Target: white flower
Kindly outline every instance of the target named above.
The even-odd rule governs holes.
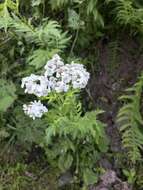
[[[57,55],[54,55],[52,59],[48,61],[48,62],[45,67],[46,71],[45,70],[45,75],[48,79],[50,82],[51,88],[57,92],[66,92],[69,88],[69,86],[73,87],[74,89],[78,88],[80,89],[85,88],[87,84],[90,77],[89,73],[88,73],[84,67],[84,65],[75,63],[73,62],[70,64],[65,64],[62,62],[60,57],[56,54]],[[50,78],[51,78],[52,76],[52,80]]]
[[[52,58],[52,59],[48,61],[44,68],[45,68],[46,72],[45,70],[45,75],[46,77],[49,76],[47,77],[53,76],[53,75],[57,70],[59,68],[64,65],[64,64],[63,60],[62,62],[60,56],[57,54],[55,54]]]
[[[55,86],[54,90],[59,93],[62,92],[67,92],[69,88],[69,85],[66,84],[62,81],[58,81]]]
[[[65,73],[61,75],[61,80],[65,83],[67,84],[71,82],[72,78],[71,74],[67,73]]]
[[[44,113],[48,112],[48,110],[40,101],[36,102],[38,101],[33,101],[35,102],[32,102],[28,105],[24,104],[23,107],[24,113],[34,120],[36,119],[34,118],[41,118]]]
[[[79,89],[85,88],[88,82],[89,78],[89,73],[88,72],[80,71],[76,71],[72,77],[72,82],[73,88],[81,88]]]
[[[70,68],[73,68],[71,67],[79,69],[84,69],[84,65],[82,64],[75,63],[73,60],[70,65]]]
[[[90,75],[86,70],[82,64],[76,64],[72,62],[70,66],[69,64],[71,75],[73,88],[77,89],[75,88],[77,88],[81,89],[86,87],[87,84],[90,77]]]
[[[57,81],[56,77],[53,77],[53,76],[49,78],[49,85],[52,91],[53,89],[54,91],[54,89],[56,85]]]
[[[70,83],[71,81],[71,73],[70,68],[68,64],[67,64],[63,66],[58,69],[57,68],[56,76],[59,80],[64,82],[65,83]]]
[[[25,93],[32,94],[34,94],[39,97],[43,96],[47,96],[50,91],[49,84],[49,82],[47,78],[46,77],[32,74],[28,77],[26,77],[22,79],[22,83],[21,87],[24,88],[25,86]]]

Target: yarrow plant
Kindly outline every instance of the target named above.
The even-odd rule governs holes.
[[[64,172],[71,169],[77,177],[76,179],[82,179],[86,185],[92,184],[97,182],[96,171],[96,164],[100,157],[100,154],[107,151],[108,145],[108,141],[105,132],[104,128],[104,124],[97,119],[97,116],[103,112],[99,110],[83,113],[82,109],[82,105],[78,99],[78,94],[79,90],[85,88],[88,82],[90,75],[86,70],[82,64],[78,64],[73,62],[70,64],[64,64],[60,56],[56,54],[47,63],[44,67],[44,71],[42,75],[38,75],[32,74],[29,76],[22,79],[22,88],[25,88],[25,93],[33,94],[41,100],[37,101],[35,100],[28,105],[23,105],[23,109],[26,115],[33,119],[40,118],[45,114],[45,118],[43,118],[43,121],[46,121],[46,126],[40,130],[42,130],[42,135],[40,138],[40,143],[38,140],[37,144],[44,149],[47,159],[51,166],[59,168],[59,171],[63,173]],[[48,105],[50,109],[48,110],[46,106],[41,103],[42,100],[47,101],[48,99]]]
[[[32,74],[29,76],[22,79],[22,83],[21,87],[25,89],[25,93],[37,95],[35,96],[39,97],[44,97],[48,96],[49,93],[59,93],[66,92],[71,89],[80,89],[85,88],[88,82],[90,75],[86,70],[82,64],[78,64],[73,62],[70,64],[65,64],[62,60],[59,55],[55,54],[52,58],[52,59],[48,61],[44,68],[45,72],[44,71],[43,75],[38,75]],[[43,114],[47,112],[48,110],[41,102],[37,102],[35,101],[33,102],[32,102],[28,105],[24,105],[23,108],[24,112],[30,117],[34,119],[37,117],[40,118]]]

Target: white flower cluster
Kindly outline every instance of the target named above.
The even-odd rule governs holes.
[[[44,68],[45,68],[45,77],[47,77],[50,82],[51,86],[50,85],[51,90],[55,90],[57,92],[64,92],[68,91],[69,88],[72,87],[75,89],[78,88],[80,89],[85,88],[88,82],[90,76],[82,64],[76,64],[73,62],[70,64],[64,64],[60,57],[56,54],[57,55],[54,55],[52,59],[48,61]]]
[[[38,97],[47,96],[51,91],[54,92],[54,91],[58,93],[63,92],[67,92],[69,89],[71,87],[75,89],[80,89],[85,88],[88,82],[90,76],[82,64],[76,64],[73,62],[70,64],[64,64],[64,63],[59,56],[59,55],[55,54],[52,59],[48,61],[44,68],[46,70],[45,71],[44,75],[38,75],[32,74],[28,77],[23,78],[21,87],[25,89],[25,93],[32,94],[36,95]],[[28,106],[24,105],[24,109],[25,113],[34,119],[36,118],[34,117],[41,117],[43,113],[48,111],[44,108],[40,102],[33,102]],[[35,108],[35,112],[34,114],[34,110]],[[38,111],[39,108],[39,113]]]
[[[35,102],[32,102],[28,105],[24,104],[23,107],[23,111],[24,109],[25,114],[34,119],[32,120],[35,120],[35,118],[41,118],[43,114],[47,112],[48,110],[40,101],[36,102],[38,101],[33,101]]]
[[[32,74],[28,77],[26,77],[22,79],[22,83],[21,87],[24,88],[25,86],[25,93],[32,94],[34,94],[39,97],[43,96],[47,96],[50,91],[49,86],[49,82],[47,78],[43,76],[39,76],[34,74]]]

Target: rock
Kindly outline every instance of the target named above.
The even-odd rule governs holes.
[[[58,183],[59,183],[59,187],[63,187],[61,186],[67,185],[71,183],[73,178],[71,173],[69,172],[68,172],[64,173],[64,174],[60,176]]]
[[[131,186],[130,188],[127,182],[121,182],[121,183],[114,185],[114,189],[117,190],[132,190]]]
[[[115,183],[115,182],[117,179],[116,173],[114,171],[110,170],[108,170],[102,177],[101,175],[102,184],[106,187],[110,186],[111,184]]]

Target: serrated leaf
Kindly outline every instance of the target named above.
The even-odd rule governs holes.
[[[29,56],[28,60],[28,64],[35,67],[37,69],[39,69],[45,65],[48,59],[49,59],[56,53],[58,53],[58,50],[56,49],[52,49],[54,50],[50,51],[43,49],[37,49],[39,50],[35,50],[31,56]]]
[[[41,68],[44,64],[46,64],[47,59],[48,61],[48,54],[47,50],[37,49],[39,50],[35,50],[31,56],[29,56],[28,61],[29,65],[31,65],[35,67],[37,69]]]

